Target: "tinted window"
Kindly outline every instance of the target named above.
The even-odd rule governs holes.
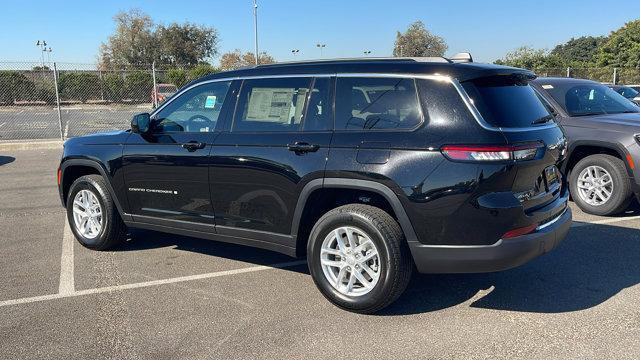
[[[167,132],[204,132],[213,131],[216,126],[230,82],[215,82],[201,85],[193,88],[181,94],[156,114],[154,118],[154,124],[151,131],[158,133]]]
[[[359,78],[338,78],[336,94],[336,130],[372,130],[385,129],[410,129],[420,124],[422,119],[416,91],[415,80],[405,78]]]
[[[628,99],[632,99],[638,96],[639,92],[629,87],[620,87],[616,89],[617,92],[623,96]]]
[[[495,76],[497,77],[484,78],[466,82],[462,84],[467,93],[485,121],[496,127],[514,128],[521,127],[529,127],[537,123],[552,119],[549,112],[526,81],[510,76]]]
[[[314,131],[331,130],[333,127],[333,113],[332,104],[330,96],[331,91],[330,90],[332,81],[328,78],[316,78],[309,98],[309,102],[307,106],[306,117],[303,121],[305,131]]]
[[[596,83],[578,83],[567,81],[569,82],[558,82],[551,84],[541,83],[542,88],[550,94],[565,110],[571,116],[580,116],[623,113],[628,112],[638,112],[640,109],[627,99],[609,87]]]
[[[247,80],[243,82],[234,122],[233,131],[299,131],[302,123],[306,100],[309,93],[311,78],[281,78],[279,79],[265,79]]]

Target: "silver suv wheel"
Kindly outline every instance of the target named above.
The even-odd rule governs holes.
[[[578,194],[583,201],[592,206],[599,206],[605,204],[612,196],[614,189],[612,178],[608,171],[601,167],[596,165],[592,165],[582,170],[577,179]]]
[[[75,196],[73,203],[73,213],[74,225],[77,231],[78,232],[88,239],[94,239],[99,235],[103,225],[103,214],[101,206],[95,194],[88,190],[80,190]]]
[[[377,284],[380,274],[380,261],[377,248],[374,243],[365,232],[357,228],[344,226],[337,228],[326,236],[321,247],[320,262],[325,277],[333,287],[341,293],[348,296],[361,296],[370,292]]]

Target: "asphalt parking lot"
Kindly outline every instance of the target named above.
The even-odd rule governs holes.
[[[225,358],[277,359],[314,358],[593,358],[637,359],[640,353],[640,214],[637,204],[619,217],[604,218],[586,215],[574,207],[574,224],[567,239],[556,250],[520,268],[498,273],[466,275],[415,275],[406,293],[393,305],[378,315],[364,316],[341,311],[325,300],[315,287],[303,262],[262,250],[147,231],[134,231],[129,242],[112,252],[92,252],[78,245],[70,234],[55,186],[55,173],[60,154],[58,149],[0,152],[0,358],[187,358],[192,359]]]
[[[65,138],[83,135],[99,131],[106,131],[127,128],[134,114],[151,110],[150,104],[117,105],[102,105],[81,104],[77,105],[62,106],[60,110],[60,116],[62,120],[62,132]],[[57,107],[52,106],[6,106],[0,107],[0,140],[47,139],[60,139],[60,122]]]

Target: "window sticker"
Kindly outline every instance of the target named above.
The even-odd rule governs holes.
[[[554,88],[553,85],[542,85],[542,88],[549,90]]]
[[[217,99],[218,98],[214,95],[211,95],[206,97],[205,103],[204,107],[207,109],[211,109],[215,107]]]
[[[290,110],[292,106],[292,101],[295,89],[293,88],[253,88],[250,95],[246,119],[254,121],[281,122],[285,123],[289,121]]]

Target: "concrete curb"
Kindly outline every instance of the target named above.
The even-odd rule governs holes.
[[[21,141],[16,141],[6,142],[0,141],[0,151],[25,150],[55,149],[62,149],[63,141],[59,140],[25,140]]]

